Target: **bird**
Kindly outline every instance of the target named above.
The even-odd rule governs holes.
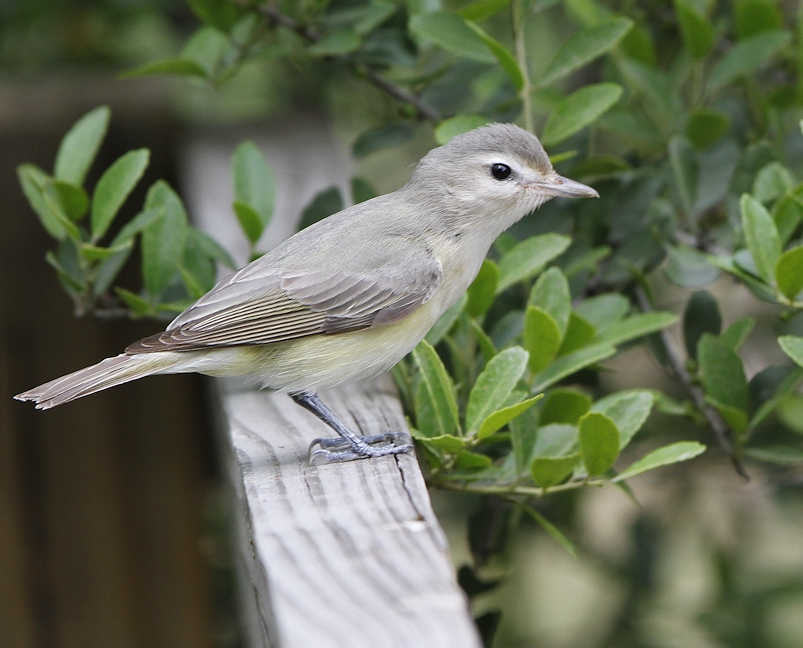
[[[468,131],[429,151],[417,164],[408,182],[398,190],[349,207],[305,228],[219,283],[179,315],[163,331],[129,345],[123,353],[16,395],[18,401],[33,401],[38,409],[50,408],[147,375],[196,372],[213,376],[242,376],[261,388],[285,393],[327,425],[339,436],[312,440],[310,462],[346,461],[410,452],[413,441],[406,432],[391,431],[367,437],[350,430],[322,401],[317,392],[384,373],[413,350],[443,313],[459,299],[477,275],[490,246],[501,233],[552,197],[599,197],[593,188],[557,174],[537,136],[513,124],[494,123]]]

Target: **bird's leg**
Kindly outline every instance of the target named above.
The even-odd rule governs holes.
[[[310,446],[310,459],[311,463],[319,460],[323,463],[344,461],[409,452],[413,448],[411,436],[403,432],[391,432],[367,437],[358,435],[341,422],[323,403],[316,393],[300,392],[288,394],[295,402],[311,412],[335,431],[342,438],[336,439],[314,439]],[[317,444],[318,450],[312,450]],[[375,446],[378,442],[383,444]]]

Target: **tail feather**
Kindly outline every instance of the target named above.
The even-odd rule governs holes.
[[[154,361],[155,357],[148,358],[141,355],[124,354],[103,360],[97,364],[66,375],[17,395],[13,398],[22,401],[35,401],[37,409],[48,409],[84,396],[158,372],[165,368],[163,363]]]

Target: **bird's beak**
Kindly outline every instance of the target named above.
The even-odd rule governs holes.
[[[576,181],[561,176],[557,176],[547,182],[540,183],[538,187],[545,195],[552,197],[591,198],[599,198],[598,192],[591,187]]]

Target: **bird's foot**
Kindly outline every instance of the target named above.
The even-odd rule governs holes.
[[[368,436],[356,436],[354,441],[343,438],[315,438],[309,446],[309,456],[311,464],[319,464],[349,461],[366,458],[405,453],[413,449],[413,444],[411,436],[404,432],[388,432],[383,434]]]

